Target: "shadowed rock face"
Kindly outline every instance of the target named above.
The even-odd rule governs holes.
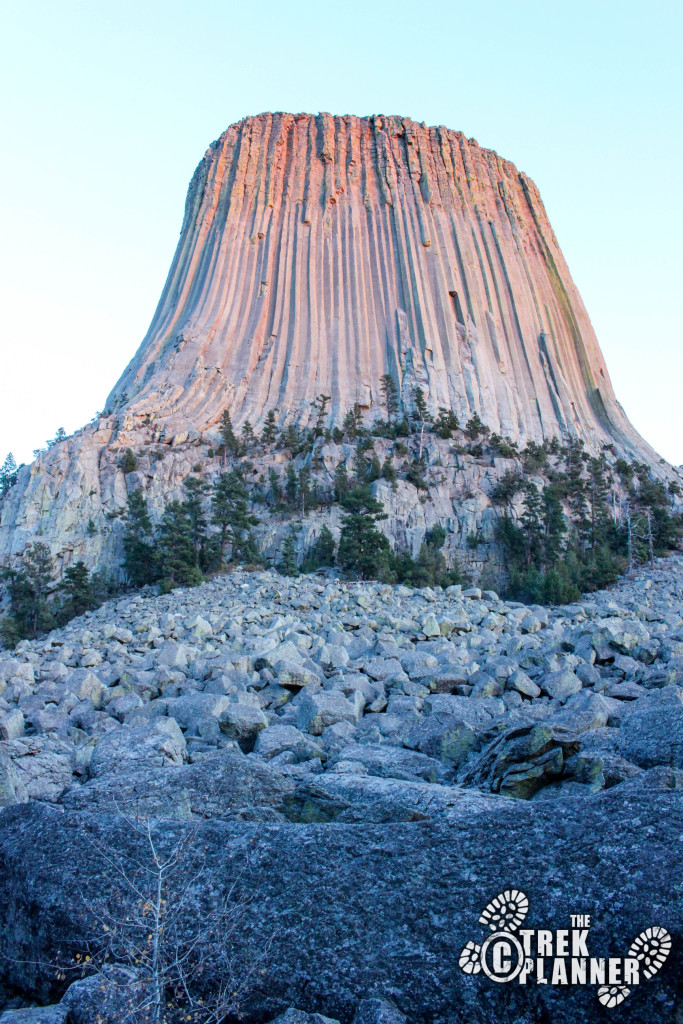
[[[633,989],[618,1018],[636,1024],[672,1024],[679,1019],[681,966],[680,843],[676,841],[683,824],[680,792],[654,786],[620,794],[614,789],[590,802],[569,800],[557,808],[501,803],[478,817],[456,809],[440,824],[287,825],[205,822],[196,834],[205,874],[195,887],[190,927],[199,930],[215,899],[239,877],[245,889],[243,911],[230,954],[247,979],[240,1013],[249,1024],[269,1019],[289,1004],[350,1022],[360,1000],[376,994],[392,998],[411,1021],[492,1024],[609,1020],[597,1000],[596,987],[494,984],[481,974],[472,977],[461,970],[457,959],[466,941],[482,942],[487,932],[477,920],[487,901],[507,888],[521,888],[531,901],[527,928],[569,928],[571,913],[591,914],[590,956],[622,957],[637,934],[654,924],[669,930],[674,949],[660,974]],[[133,830],[115,818],[90,819],[33,803],[3,811],[0,840],[0,937],[7,960],[0,962],[0,984],[46,999],[59,998],[66,982],[55,982],[44,965],[57,961],[56,950],[83,950],[97,933],[98,923],[87,912],[106,896],[108,884],[99,847],[137,858],[144,851]],[[158,842],[173,844],[189,826],[165,821],[157,825]],[[207,988],[218,983],[214,964],[207,962]]]
[[[424,388],[431,408],[452,407],[462,419],[477,411],[492,429],[522,440],[578,433],[588,441],[613,440],[650,461],[652,454],[630,426],[616,402],[600,349],[533,182],[507,161],[457,132],[400,118],[266,113],[232,125],[208,150],[191,181],[179,244],[162,297],[146,338],[108,400],[108,411],[118,410],[123,431],[142,424],[150,414],[168,436],[211,428],[227,405],[236,421],[260,422],[269,409],[280,409],[280,418],[307,420],[311,402],[321,393],[329,394],[336,420],[355,402],[381,416],[380,377],[391,372],[407,402],[415,385]]]

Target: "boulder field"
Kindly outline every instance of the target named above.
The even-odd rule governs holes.
[[[192,590],[122,597],[36,641],[25,641],[0,659],[0,942],[1,1023],[219,1019],[223,1016],[145,1017],[139,1008],[148,996],[147,933],[160,936],[166,990],[177,986],[179,949],[193,949],[184,969],[191,996],[248,1022],[398,1024],[402,1020],[477,1024],[587,1021],[674,1022],[680,1019],[683,857],[683,558],[673,557],[575,605],[551,609],[502,601],[493,591],[422,589],[341,581],[321,574],[288,580],[271,572],[232,572]],[[497,894],[517,892],[528,899],[528,929],[569,929],[571,915],[590,915],[589,957],[624,958],[637,936],[651,928],[668,931],[673,946],[660,971],[631,986],[614,1009],[598,984],[495,983],[482,971],[463,968],[462,950],[487,938],[480,916]],[[151,883],[159,864],[168,864],[161,929],[150,928]]]

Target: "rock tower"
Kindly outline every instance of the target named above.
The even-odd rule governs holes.
[[[463,423],[476,412],[491,430],[521,443],[578,436],[595,452],[608,443],[614,452],[668,471],[633,428],[615,398],[600,348],[533,182],[510,163],[457,132],[401,118],[265,113],[233,124],[209,148],[191,180],[179,242],[164,290],[147,336],[108,399],[103,415],[20,471],[18,481],[0,506],[0,560],[18,553],[33,539],[46,539],[62,568],[79,557],[93,564],[117,564],[120,516],[131,486],[143,488],[156,515],[197,463],[198,445],[212,445],[222,411],[228,409],[237,428],[247,420],[257,429],[272,410],[278,424],[308,424],[319,395],[330,395],[327,425],[338,424],[356,402],[367,421],[384,416],[380,380],[387,372],[394,379],[405,412],[411,410],[414,388],[421,388],[431,410],[452,409]],[[416,500],[410,512],[405,495],[394,499],[393,520],[412,519],[415,544],[425,519]],[[458,496],[445,483],[438,515],[459,516]],[[119,457],[128,446],[136,451],[137,475],[124,476]],[[479,513],[470,509],[457,528],[469,529]],[[480,491],[478,469],[468,490]]]
[[[151,420],[168,438],[209,431],[227,406],[235,422],[261,423],[267,410],[277,409],[279,418],[306,421],[312,401],[321,393],[332,395],[331,412],[337,419],[356,402],[371,414],[382,415],[379,382],[387,371],[395,378],[405,403],[416,385],[424,390],[431,408],[452,407],[461,418],[477,412],[492,429],[520,440],[577,434],[593,444],[606,439],[642,455],[642,444],[617,404],[600,349],[533,182],[510,163],[460,133],[400,118],[267,113],[235,123],[208,149],[190,184],[180,239],[163,294],[145,340],[108,399],[107,412],[116,412],[124,432]]]

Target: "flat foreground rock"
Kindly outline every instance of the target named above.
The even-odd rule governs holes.
[[[201,849],[202,870],[197,880],[195,929],[236,879],[244,892],[240,923],[232,935],[233,957],[248,977],[242,1009],[246,1021],[263,1021],[292,1006],[349,1022],[363,999],[390,994],[399,1010],[413,1020],[492,1024],[550,1021],[561,1024],[608,1019],[592,988],[491,983],[484,975],[465,975],[457,963],[466,941],[483,942],[487,931],[477,922],[487,902],[507,888],[521,889],[529,898],[528,928],[569,928],[571,914],[591,914],[590,956],[625,956],[630,943],[643,929],[657,924],[672,933],[673,951],[659,975],[635,988],[618,1012],[619,1021],[666,1024],[680,1019],[683,914],[679,888],[683,872],[683,801],[679,773],[658,767],[593,798],[540,804],[499,799],[477,816],[466,805],[438,821],[363,825],[158,821],[153,827],[160,847],[173,846],[183,834]],[[57,961],[58,952],[84,950],[96,924],[89,910],[105,897],[109,882],[100,851],[104,849],[139,857],[143,839],[120,817],[94,817],[34,803],[8,807],[0,817],[0,937],[5,957],[0,969],[5,984],[55,1003],[65,983],[49,979],[43,964]],[[207,988],[218,982],[207,964]]]

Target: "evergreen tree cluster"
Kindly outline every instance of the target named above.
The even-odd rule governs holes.
[[[304,517],[316,503],[338,502],[344,510],[339,548],[336,554],[333,535],[326,525],[298,567],[295,530],[288,532],[276,569],[290,576],[335,566],[350,578],[414,583],[422,586],[459,581],[459,569],[449,570],[441,550],[446,533],[437,529],[428,536],[417,560],[392,552],[388,540],[376,525],[387,516],[380,501],[372,493],[372,482],[381,478],[393,481],[396,473],[389,459],[381,464],[370,439],[361,437],[356,445],[351,476],[343,462],[338,465],[334,479],[334,493],[322,498],[313,482],[310,465],[306,463],[296,472],[290,461],[284,481],[271,468],[266,499],[278,510]],[[198,584],[205,573],[214,572],[231,564],[265,564],[250,528],[259,522],[249,509],[258,492],[245,483],[244,466],[239,457],[209,485],[192,476],[185,481],[186,499],[169,502],[158,525],[154,528],[142,492],[134,491],[128,497],[123,541],[125,574],[131,586],[159,583],[161,591]]]
[[[278,430],[276,409],[267,413],[266,422],[260,437],[255,434],[250,423],[244,423],[239,438],[235,432],[228,409],[224,411],[219,422],[220,445],[211,452],[225,458],[229,456],[242,457],[257,449],[287,450],[294,456],[313,452],[317,441],[338,443],[351,442],[372,436],[393,439],[407,437],[416,433],[423,439],[425,433],[432,431],[445,439],[451,438],[459,428],[458,418],[452,410],[441,407],[435,419],[429,414],[425,392],[420,387],[414,387],[404,409],[397,383],[390,374],[385,374],[380,382],[383,406],[386,412],[386,420],[379,419],[366,426],[363,420],[363,410],[358,402],[343,415],[341,427],[330,428],[327,424],[331,396],[322,394],[312,403],[312,425],[302,430],[294,423],[289,423]]]
[[[557,439],[544,445],[530,443],[522,453],[524,475],[508,470],[490,496],[500,512],[496,534],[502,553],[502,572],[507,581],[504,596],[533,603],[559,604],[577,600],[581,593],[598,590],[616,581],[619,574],[676,548],[683,533],[683,520],[671,511],[671,497],[662,483],[651,478],[647,465],[617,460],[612,469],[603,453],[599,458],[585,452],[582,440],[574,439],[561,446]],[[522,495],[520,512],[514,513],[514,501]],[[544,481],[541,487],[527,476],[532,473]]]
[[[259,521],[249,512],[249,495],[242,475],[236,470],[221,472],[211,486],[192,476],[185,481],[186,498],[182,501],[175,499],[166,506],[159,524],[154,528],[144,498],[140,491],[134,491],[128,496],[123,540],[124,554],[123,566],[129,583],[136,587],[159,582],[162,591],[167,592],[179,586],[194,586],[201,582],[205,573],[217,571],[229,563],[263,565],[263,560],[250,528]],[[216,529],[209,532],[209,524]]]
[[[390,583],[403,583],[417,587],[450,585],[463,582],[464,577],[457,563],[450,569],[442,552],[447,532],[440,526],[433,527],[427,534],[415,560],[408,551],[396,552],[392,551],[387,538],[377,527],[377,523],[386,518],[381,502],[374,498],[368,483],[356,483],[343,498],[342,503],[345,511],[336,562],[345,574],[357,579],[377,579]]]
[[[289,576],[335,567],[349,578],[442,587],[464,580],[459,566],[448,567],[443,551],[447,532],[437,525],[427,533],[416,559],[408,552],[394,552],[379,525],[387,516],[372,487],[381,478],[396,488],[399,475],[423,491],[429,490],[424,438],[430,431],[445,440],[461,435],[450,450],[483,457],[514,459],[516,464],[501,476],[490,497],[498,513],[496,539],[500,556],[497,585],[507,598],[547,604],[564,603],[614,582],[619,574],[677,547],[683,534],[683,517],[672,512],[672,499],[680,494],[680,487],[653,479],[647,465],[616,458],[609,445],[598,458],[587,453],[581,440],[530,442],[522,450],[509,438],[492,433],[475,412],[462,427],[453,411],[443,408],[432,418],[422,389],[415,388],[405,406],[394,378],[386,374],[380,383],[386,418],[366,427],[358,403],[345,414],[342,427],[330,430],[326,424],[331,397],[321,394],[314,404],[312,426],[302,431],[293,422],[279,429],[276,411],[270,410],[260,437],[247,421],[237,435],[226,409],[219,423],[221,471],[210,484],[191,474],[184,483],[184,498],[170,501],[154,526],[143,493],[130,492],[124,517],[123,568],[130,587],[158,584],[162,591],[199,584],[204,575],[235,564],[265,565],[251,528],[259,522],[250,509],[258,502],[285,516],[304,519],[311,511],[337,503],[342,507],[342,529],[337,550],[332,532],[325,526],[298,566],[296,526],[288,532],[275,568]],[[101,572],[90,572],[82,561],[68,567],[58,585],[48,546],[38,541],[28,547],[17,565],[1,570],[11,612],[0,624],[0,640],[7,645],[43,632],[97,606],[113,594],[115,585]],[[323,443],[353,443],[352,466],[338,462],[330,489],[320,483]],[[273,466],[264,480],[247,457],[260,447],[289,451],[290,459],[282,477]],[[0,499],[16,484],[18,468],[10,453],[0,471]],[[393,450],[381,462],[372,437],[393,439]],[[118,463],[126,475],[137,468],[134,453],[127,448]],[[484,539],[473,533],[467,543],[476,548]],[[61,429],[48,446],[65,439]],[[406,459],[397,469],[396,457]]]
[[[0,621],[0,642],[7,647],[12,647],[22,639],[35,637],[68,621],[74,617],[99,606],[116,592],[116,586],[103,571],[90,572],[82,560],[67,568],[60,584],[55,583],[55,568],[48,546],[42,542],[35,542],[25,549],[16,567],[2,569],[2,577],[10,603],[10,614]]]
[[[428,490],[424,452],[424,433],[432,430],[445,440],[459,431],[465,443],[454,447],[474,455],[516,459],[519,468],[505,472],[491,496],[500,513],[496,535],[501,554],[501,582],[508,597],[555,604],[575,600],[580,593],[608,585],[628,566],[677,545],[681,525],[671,513],[666,489],[650,480],[646,467],[616,463],[616,471],[630,486],[629,498],[617,501],[612,472],[605,458],[590,458],[579,441],[530,443],[522,450],[508,438],[492,433],[475,412],[461,428],[454,413],[444,408],[432,420],[422,389],[413,390],[410,409],[404,415],[396,382],[388,374],[380,382],[387,419],[366,427],[357,403],[344,417],[343,427],[330,432],[324,424],[331,396],[321,395],[314,405],[315,425],[303,432],[292,422],[278,433],[275,412],[269,413],[260,439],[247,423],[238,438],[226,410],[221,421],[221,456],[236,467],[224,472],[211,488],[210,511],[203,514],[199,493],[189,493],[185,502],[170,503],[156,532],[148,525],[145,540],[151,555],[130,557],[130,582],[160,582],[163,589],[195,583],[205,571],[213,571],[230,562],[263,564],[249,527],[257,522],[248,510],[250,501],[269,505],[275,512],[304,518],[313,510],[337,502],[344,510],[339,548],[335,554],[332,535],[327,528],[298,568],[295,531],[289,533],[277,566],[288,575],[334,565],[349,577],[426,585],[455,583],[463,576],[458,567],[447,568],[440,528],[427,537],[417,558],[394,552],[377,524],[386,516],[370,485],[383,478],[395,486],[399,474],[422,490]],[[288,450],[292,458],[283,477],[271,466],[267,481],[248,489],[246,453],[260,445]],[[342,460],[336,467],[331,491],[325,491],[313,471],[321,464],[319,444],[329,440],[355,443],[352,472]],[[390,454],[381,463],[371,436],[394,437],[394,452],[410,453],[397,438],[418,434],[411,458],[397,469]],[[130,512],[132,541],[136,536],[134,515]],[[541,487],[528,478],[532,475],[545,481]],[[295,468],[295,457],[304,455],[303,464]],[[189,480],[188,489],[206,486]]]

